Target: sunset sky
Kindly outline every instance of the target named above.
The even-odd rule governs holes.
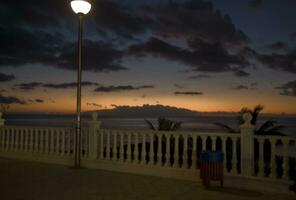
[[[265,113],[296,113],[296,0],[211,0],[97,0],[92,2],[92,11],[85,17],[82,104],[83,110],[109,109],[120,105],[139,106],[146,104],[159,104],[180,107],[198,111],[237,111],[246,106],[251,107],[259,103],[265,106]],[[74,112],[76,101],[76,51],[78,19],[71,9],[68,0],[1,0],[0,8],[0,103],[10,105],[11,112]]]

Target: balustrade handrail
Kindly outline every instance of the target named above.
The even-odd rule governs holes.
[[[241,136],[240,134],[232,133],[226,133],[222,132],[220,133],[216,132],[192,131],[171,131],[145,130],[131,130],[109,129],[105,129],[99,128],[101,129],[97,129],[97,131],[112,132],[112,133],[115,132],[118,134],[129,134],[138,133],[144,135],[144,134],[149,135],[153,134],[154,135],[165,135],[188,136],[206,136],[217,137],[221,137],[226,138],[224,137],[236,138],[240,138]]]

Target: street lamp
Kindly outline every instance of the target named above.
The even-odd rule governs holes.
[[[84,15],[85,15],[89,12],[91,8],[91,4],[87,1],[83,0],[72,0],[71,3],[71,7],[76,14],[78,15],[79,19],[79,24],[78,45],[78,57],[77,78],[77,109],[76,107],[77,113],[77,120],[75,136],[75,151],[74,149],[75,155],[75,162],[74,164],[76,168],[80,168],[80,155],[81,135],[81,84],[82,64],[82,41],[83,25],[83,21]]]

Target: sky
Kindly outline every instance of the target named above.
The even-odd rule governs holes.
[[[243,107],[252,107],[258,104],[264,104],[266,113],[283,113],[296,114],[296,25],[295,0],[211,0],[92,0],[92,9],[84,19],[84,25],[82,95],[82,109],[86,111],[102,109],[111,109],[121,105],[136,106],[161,104],[205,112],[224,111],[232,112],[238,111]],[[76,98],[77,42],[78,18],[72,11],[68,0],[28,0],[24,1],[2,0],[0,4],[0,85],[0,104],[9,105],[9,112],[57,112],[64,113],[75,112]]]

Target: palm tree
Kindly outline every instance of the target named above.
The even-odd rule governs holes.
[[[156,130],[161,131],[175,131],[181,128],[181,126],[182,122],[175,122],[171,120],[161,117],[159,117],[158,120],[158,127],[156,128],[151,121],[145,119],[146,123],[147,123],[150,129],[156,131]]]
[[[262,124],[259,128],[255,130],[255,134],[258,135],[286,135],[281,132],[281,131],[284,127],[285,126],[277,125],[275,124],[278,123],[274,120],[268,120]],[[256,105],[253,110],[246,107],[242,108],[239,114],[238,119],[238,124],[240,125],[244,123],[243,118],[243,114],[250,112],[252,116],[251,124],[255,126],[256,126],[258,117],[260,113],[264,108],[265,107],[259,104],[260,105]],[[216,123],[214,124],[228,130],[228,132],[233,133],[239,133],[239,130],[231,127],[225,124],[221,123]]]

